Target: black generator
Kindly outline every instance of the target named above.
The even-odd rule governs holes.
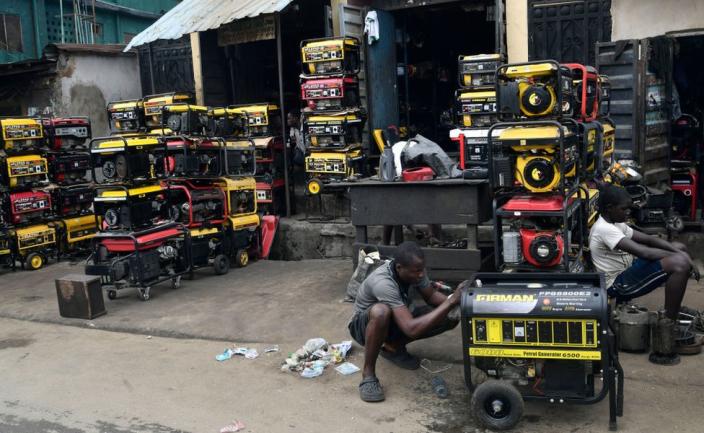
[[[609,426],[611,430],[616,430],[616,417],[623,414],[623,371],[618,361],[614,334],[609,327],[608,300],[602,275],[594,273],[534,273],[478,273],[469,281],[461,303],[463,353],[466,385],[472,392],[471,409],[478,422],[489,428],[499,430],[510,429],[518,423],[523,413],[523,400],[541,400],[553,403],[594,404],[608,395],[610,412]],[[473,378],[485,377],[481,383],[474,383]]]

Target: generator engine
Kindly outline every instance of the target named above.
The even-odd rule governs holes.
[[[462,126],[469,127],[488,127],[497,122],[498,118],[496,104],[496,94],[495,90],[474,90],[458,89],[455,94],[457,123]]]
[[[50,149],[55,151],[64,150],[68,150],[85,149],[87,140],[91,138],[91,124],[88,117],[83,117],[71,116],[73,117],[51,118],[43,118],[42,121],[45,135]]]
[[[505,60],[505,56],[498,54],[481,54],[479,55],[460,55],[458,59],[458,65],[459,85],[464,88],[485,89],[494,88],[496,83],[495,71]]]
[[[302,127],[309,148],[324,150],[336,149],[341,150],[356,147],[361,147],[362,143],[363,128],[366,119],[364,111],[359,110],[354,110],[335,113],[320,113],[312,112],[303,114]]]
[[[16,118],[0,118],[0,130],[1,128],[0,141],[1,148],[8,154],[15,154],[36,151],[45,146],[44,137],[44,133],[40,119],[25,117],[20,117]]]
[[[246,137],[263,137],[280,135],[281,129],[281,119],[279,107],[277,105],[266,103],[258,103],[254,104],[233,105],[227,107],[227,111],[233,113],[237,113],[246,115],[247,124]]]
[[[311,110],[339,110],[360,105],[359,94],[359,83],[357,77],[342,77],[321,78],[307,79],[301,83],[301,98]]]
[[[167,105],[181,103],[190,104],[194,102],[193,94],[181,92],[173,92],[169,93],[158,94],[145,96],[142,100],[142,104],[144,112],[144,121],[148,131],[157,128],[163,128],[163,121],[162,117],[163,111],[163,107]]]
[[[364,160],[364,155],[360,149],[356,149],[345,152],[327,152],[311,151],[309,155],[305,157],[305,168],[308,179],[306,192],[311,195],[316,195],[321,193],[324,185],[331,182],[344,180],[353,177],[360,172],[360,167]]]
[[[474,416],[485,427],[502,430],[509,429],[520,420],[524,399],[546,400],[550,402],[590,404],[602,400],[609,392],[614,393],[610,407],[610,426],[615,427],[616,417],[622,413],[623,372],[618,362],[613,335],[608,324],[608,298],[600,274],[524,273],[478,273],[469,281],[461,303],[461,320],[466,384],[473,391],[471,406]],[[474,369],[480,370],[488,379],[480,383],[472,380],[480,376],[471,374]]]
[[[301,44],[302,66],[304,75],[324,75],[339,74],[356,75],[360,69],[360,55],[361,45],[358,39],[350,37],[342,38],[328,38],[303,40]]]
[[[573,79],[573,93],[572,97],[575,103],[574,111],[573,113],[574,117],[583,121],[593,121],[599,116],[599,99],[600,95],[599,86],[599,75],[594,67],[575,63],[568,63],[561,65],[570,69]]]
[[[50,170],[50,175],[52,182],[62,185],[68,185],[86,182],[87,175],[91,168],[91,157],[89,153],[85,152],[71,152],[63,151],[61,152],[51,152],[47,154]]]
[[[92,172],[94,182],[102,184],[108,184],[132,182],[143,182],[156,179],[162,175],[164,171],[163,167],[157,167],[157,161],[163,161],[167,151],[166,142],[159,137],[150,136],[144,137],[114,137],[93,138],[90,147],[90,151],[93,168]]]
[[[95,214],[102,218],[103,228],[111,231],[118,230],[134,231],[157,224],[161,221],[167,219],[169,206],[166,191],[158,185],[133,188],[101,188],[97,190],[94,202]]]
[[[497,70],[497,98],[499,115],[505,120],[516,120],[522,118],[532,119],[566,117],[571,117],[574,110],[572,74],[569,68],[560,65],[554,61],[540,61],[517,64],[509,64],[500,66]]]
[[[207,107],[200,106],[183,103],[167,104],[162,107],[162,128],[168,128],[173,134],[195,136],[204,136],[207,132],[209,121]]]
[[[27,191],[25,192],[10,192],[7,201],[7,216],[4,220],[17,225],[41,221],[46,219],[51,214],[52,208],[52,203],[50,195],[43,191]]]
[[[79,216],[91,214],[92,210],[95,193],[92,187],[88,185],[73,185],[75,186],[58,188],[52,191],[52,198],[55,213],[60,217]]]
[[[195,187],[187,182],[170,184],[169,191],[171,205],[169,209],[169,217],[172,220],[190,227],[199,226],[205,224],[216,224],[221,223],[224,219],[226,206],[224,193],[220,188],[214,187]]]
[[[0,167],[2,171],[0,174],[0,179],[11,189],[28,188],[41,186],[49,183],[48,174],[48,168],[47,159],[37,154],[31,154],[20,156],[11,156],[0,159]]]
[[[247,113],[242,111],[236,111],[230,108],[220,108],[211,108],[208,113],[208,122],[207,135],[211,137],[249,137],[248,129],[249,123]]]

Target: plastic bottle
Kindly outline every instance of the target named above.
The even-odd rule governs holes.
[[[438,397],[444,399],[448,397],[449,393],[447,388],[447,384],[441,376],[434,376],[431,380],[431,384],[434,392]]]

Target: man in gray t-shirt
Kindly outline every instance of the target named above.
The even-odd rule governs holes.
[[[360,287],[355,300],[354,314],[347,327],[354,340],[365,348],[365,358],[363,372],[363,379],[359,387],[362,400],[372,402],[384,400],[384,393],[374,371],[378,355],[405,369],[417,369],[420,365],[418,358],[409,354],[406,349],[406,344],[412,341],[437,335],[456,326],[459,321],[447,319],[448,313],[460,303],[461,288],[457,288],[454,293],[447,296],[437,291],[438,284],[430,282],[425,272],[425,264],[423,252],[414,242],[404,242],[397,248],[394,260],[379,267],[367,277]],[[412,300],[416,293],[421,295],[427,306],[412,308]]]

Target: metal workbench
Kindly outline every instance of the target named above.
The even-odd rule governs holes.
[[[465,280],[474,271],[479,270],[482,264],[482,255],[477,243],[477,229],[479,224],[491,219],[491,200],[489,186],[487,180],[474,180],[454,179],[417,182],[386,182],[370,179],[366,179],[356,182],[349,182],[342,185],[349,188],[351,207],[351,220],[356,229],[355,250],[354,258],[356,263],[358,249],[371,246],[379,249],[382,255],[392,256],[396,246],[370,244],[368,240],[367,227],[376,225],[395,226],[418,224],[466,225],[467,249],[439,248],[423,248],[426,259],[426,266],[432,278],[453,281]]]

